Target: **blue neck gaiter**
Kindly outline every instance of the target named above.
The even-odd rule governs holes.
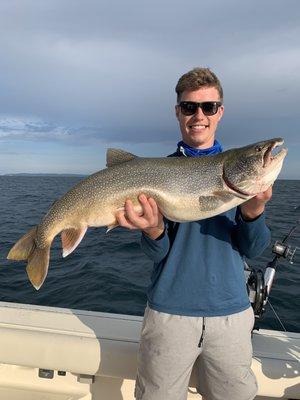
[[[182,141],[178,142],[177,147],[177,151],[178,155],[183,155],[187,157],[197,157],[215,154],[222,153],[223,149],[220,143],[216,140],[215,139],[213,146],[209,148],[205,149],[196,149],[192,147],[191,147]]]

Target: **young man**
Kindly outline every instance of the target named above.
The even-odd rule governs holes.
[[[153,199],[141,194],[139,198],[143,208],[143,215],[136,214],[129,199],[125,205],[125,212],[120,212],[117,217],[119,224],[124,227],[142,230],[142,249],[155,263],[148,295],[148,303],[145,313],[138,359],[138,369],[135,394],[138,400],[186,400],[189,380],[193,365],[196,361],[199,384],[198,390],[206,400],[249,400],[255,397],[257,390],[256,380],[250,368],[252,356],[251,335],[254,319],[246,290],[243,267],[243,257],[256,257],[269,245],[270,233],[264,221],[264,208],[272,193],[271,188],[234,209],[206,220],[178,224],[164,219]],[[215,138],[216,130],[224,112],[222,87],[216,75],[207,68],[196,68],[181,76],[176,87],[177,103],[175,109],[182,137],[176,152],[170,156],[186,156],[197,157],[221,152],[222,148]]]

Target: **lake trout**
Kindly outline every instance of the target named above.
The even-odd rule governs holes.
[[[137,197],[142,193],[156,201],[161,212],[167,219],[177,222],[195,221],[214,216],[235,207],[267,189],[276,180],[288,150],[283,149],[273,156],[272,150],[283,143],[283,139],[277,138],[238,148],[234,148],[219,154],[197,158],[181,157],[157,158],[144,158],[116,149],[107,149],[107,168],[93,174],[80,182],[54,203],[41,222],[22,237],[11,249],[7,258],[13,260],[27,260],[27,274],[34,287],[38,290],[43,283],[47,274],[50,256],[50,248],[54,237],[60,233],[64,258],[72,253],[82,240],[88,227],[96,227],[107,226],[109,230],[116,226],[116,212],[124,208],[125,200],[131,198],[136,212],[143,212]]]

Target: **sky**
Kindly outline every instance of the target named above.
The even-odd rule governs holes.
[[[133,0],[124,1],[108,0],[0,0],[0,174],[15,173],[69,173],[88,174],[104,168],[107,147],[120,148],[142,156],[154,157],[167,155],[174,151],[181,137],[174,111],[176,83],[182,74],[197,66],[210,67],[221,80],[224,91],[225,112],[217,132],[217,137],[225,149],[236,147],[275,137],[283,137],[289,150],[280,178],[300,179],[300,114],[299,110],[300,76],[300,2],[296,0],[218,0],[185,2],[176,0],[153,1]]]

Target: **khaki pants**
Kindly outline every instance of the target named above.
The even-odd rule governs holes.
[[[251,331],[254,323],[254,315],[251,307],[244,311],[227,316],[217,317],[190,317],[166,314],[152,310],[147,306],[145,312],[138,358],[138,369],[135,394],[137,400],[186,400],[190,376],[194,363],[196,368],[198,381],[198,392],[204,396],[205,400],[252,400],[257,392],[257,386],[256,379],[250,367],[252,359]]]

